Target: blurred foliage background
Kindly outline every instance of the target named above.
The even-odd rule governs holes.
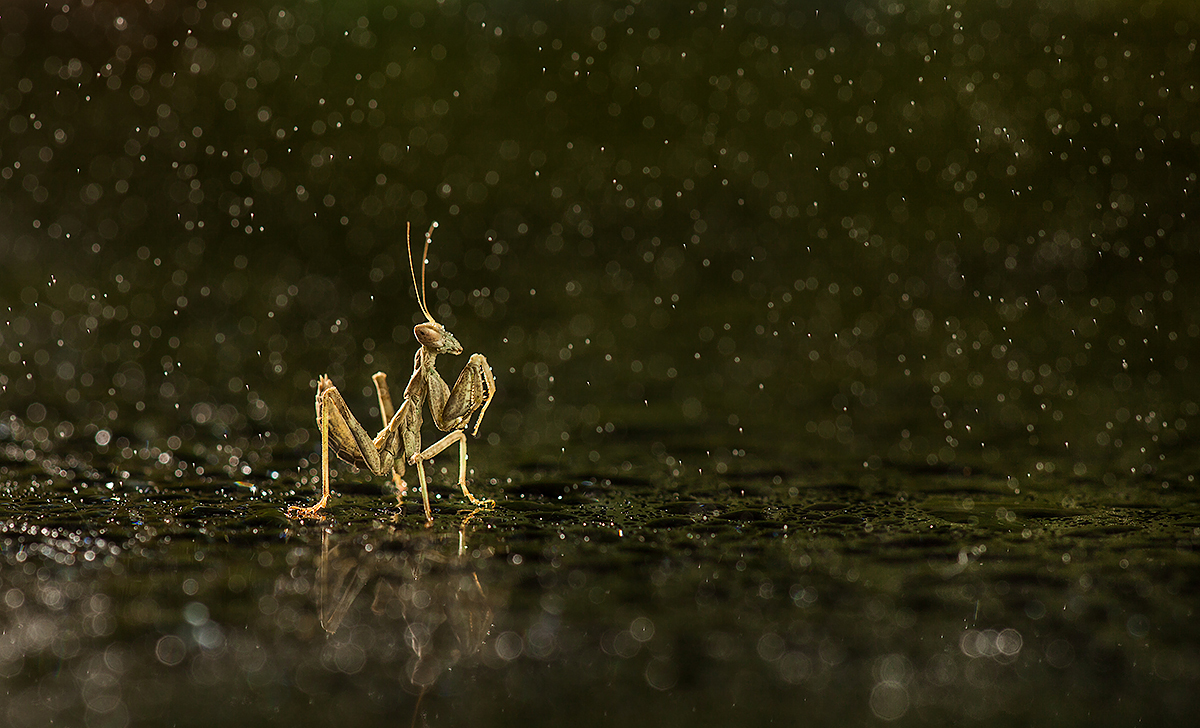
[[[370,373],[387,370],[397,392],[408,376],[418,313],[403,243],[406,222],[419,234],[437,220],[429,264],[431,310],[468,348],[489,357],[501,389],[475,457],[539,458],[562,453],[604,465],[610,445],[674,442],[693,465],[722,472],[747,451],[777,457],[914,463],[926,467],[1149,475],[1188,455],[1196,422],[1197,267],[1197,6],[1093,1],[605,3],[430,2],[124,3],[83,0],[48,6],[0,3],[0,407],[37,448],[161,453],[275,445],[310,452],[314,378],[328,371],[365,423],[374,419]],[[439,361],[448,380],[466,361]]]

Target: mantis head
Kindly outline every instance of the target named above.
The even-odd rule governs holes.
[[[425,292],[425,263],[432,236],[432,232],[438,225],[434,222],[425,235],[425,243],[422,259],[421,285],[418,291],[418,302],[427,322],[414,326],[414,335],[421,346],[438,354],[460,354],[464,350],[452,333],[434,319],[427,308]],[[417,285],[416,276],[411,254],[411,223],[406,231],[410,269],[415,289]]]
[[[462,353],[463,348],[454,335],[437,322],[420,323],[414,327],[414,334],[421,346],[438,354],[452,354],[456,355]]]

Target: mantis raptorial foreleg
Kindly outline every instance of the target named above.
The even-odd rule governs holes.
[[[472,504],[481,505],[492,502],[478,499],[470,493],[466,485],[467,461],[465,430],[473,413],[479,411],[473,434],[477,434],[479,425],[495,392],[495,384],[490,365],[482,354],[473,354],[452,389],[447,386],[433,367],[432,356],[425,366],[425,378],[428,384],[430,406],[436,425],[449,434],[433,445],[409,458],[410,464],[417,464],[423,479],[423,469],[419,463],[431,459],[455,443],[460,444],[459,461],[459,487]]]
[[[430,409],[436,425],[443,431],[468,428],[470,418],[477,409],[480,413],[472,434],[477,437],[478,428],[495,392],[495,382],[488,360],[482,354],[472,354],[452,389],[448,387],[434,367],[434,356],[426,357],[421,364],[427,384]]]

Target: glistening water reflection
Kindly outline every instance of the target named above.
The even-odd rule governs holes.
[[[363,669],[369,655],[380,655],[371,663],[397,661],[394,654],[404,645],[412,652],[403,672],[410,686],[424,693],[447,671],[458,665],[471,666],[492,629],[496,600],[481,583],[472,562],[485,556],[476,550],[468,556],[467,528],[476,513],[469,513],[459,525],[457,550],[448,551],[443,544],[416,531],[418,537],[402,539],[395,531],[372,532],[366,537],[335,536],[323,531],[314,584],[310,585],[302,575],[290,589],[315,596],[321,627],[332,636],[325,662],[341,673],[354,674]],[[510,660],[517,655],[502,642],[496,653]]]
[[[568,719],[594,726],[622,722],[714,725],[779,718],[1007,723],[1055,714],[1080,723],[1182,718],[1190,711],[1200,670],[1194,621],[1195,563],[1188,546],[1200,538],[1200,513],[1187,493],[1150,483],[1107,488],[1092,480],[1048,481],[1032,492],[995,476],[803,469],[650,480],[516,469],[492,487],[495,510],[456,510],[452,476],[442,479],[436,528],[425,530],[419,504],[397,512],[375,487],[341,497],[324,525],[298,528],[279,517],[280,496],[245,497],[262,476],[245,481],[75,481],[68,489],[37,481],[7,508],[0,590],[5,603],[0,668],[7,696],[5,724],[198,725],[224,720],[320,725],[351,715],[370,724],[412,715],[421,724],[548,724]],[[133,535],[120,537],[129,519],[137,519]]]

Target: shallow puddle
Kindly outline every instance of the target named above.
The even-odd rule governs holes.
[[[670,478],[656,462],[631,463],[630,473],[524,467],[476,484],[497,506],[469,509],[444,475],[435,485],[435,525],[427,529],[413,494],[399,510],[382,486],[346,477],[324,521],[301,524],[283,517],[285,504],[311,500],[312,488],[273,470],[234,481],[220,477],[154,478],[153,468],[115,480],[78,473],[17,479],[10,461],[11,500],[6,502],[0,592],[5,604],[0,672],[9,687],[5,724],[187,725],[236,720],[309,725],[411,718],[421,724],[663,723],[712,725],[792,719],[820,722],[1032,722],[1052,713],[1068,724],[1185,719],[1200,675],[1195,626],[1200,518],[1190,482],[1123,482],[1112,488],[1087,479],[1025,482],[985,474],[913,472],[893,465],[860,470],[802,467]]]

